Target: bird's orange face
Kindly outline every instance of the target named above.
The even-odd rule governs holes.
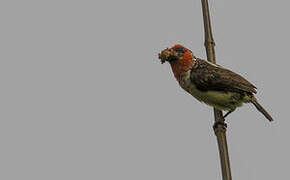
[[[175,63],[179,60],[184,60],[193,59],[193,57],[192,52],[188,49],[184,47],[181,45],[177,44],[170,48],[167,48],[160,53],[158,54],[162,64],[166,62],[167,60],[170,63]]]
[[[191,51],[192,50],[190,50],[186,48],[181,45],[175,45],[171,48],[168,48],[159,53],[159,58],[161,61],[161,63],[163,63],[167,61],[171,64],[172,70],[176,78],[179,79],[189,70],[194,66],[194,57]]]

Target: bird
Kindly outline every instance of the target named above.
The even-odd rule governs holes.
[[[186,91],[198,100],[221,111],[228,111],[223,117],[226,118],[227,116],[245,103],[252,103],[256,108],[260,112],[270,121],[274,121],[269,113],[259,104],[254,94],[257,93],[256,87],[251,83],[240,75],[224,67],[199,58],[195,57],[191,50],[179,44],[177,44],[172,47],[164,49],[158,56],[162,64],[168,62],[171,66],[174,75],[180,86]]]

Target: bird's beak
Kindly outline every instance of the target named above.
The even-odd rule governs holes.
[[[158,54],[159,59],[161,60],[161,64],[165,63],[168,59],[171,54],[172,54],[171,50],[167,48],[168,49],[163,50],[162,52]]]

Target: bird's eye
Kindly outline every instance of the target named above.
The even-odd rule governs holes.
[[[185,49],[183,48],[178,48],[174,50],[178,53],[185,53]]]

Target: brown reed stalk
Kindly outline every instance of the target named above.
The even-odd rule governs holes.
[[[214,114],[215,120],[214,131],[217,138],[218,146],[219,150],[220,158],[222,173],[223,180],[232,180],[231,173],[229,157],[228,151],[226,134],[227,126],[223,117],[222,111],[218,110],[214,108]],[[216,63],[215,54],[215,48],[214,50],[215,43],[213,38],[211,26],[209,9],[208,4],[208,0],[201,0],[204,24],[205,38],[205,43],[204,43],[206,50],[208,62],[209,61],[213,63]]]

